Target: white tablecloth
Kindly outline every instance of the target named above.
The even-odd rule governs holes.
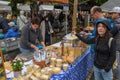
[[[29,64],[30,66],[30,64],[33,65],[33,61],[31,60],[26,62],[25,62],[23,67],[22,74],[23,76],[24,74],[27,70],[26,66]],[[6,70],[6,77],[9,78],[13,78],[14,76],[13,70],[11,73],[10,71],[6,69],[5,72]]]

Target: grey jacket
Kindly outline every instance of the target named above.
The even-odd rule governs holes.
[[[38,43],[36,42],[38,39],[39,42],[43,42],[43,39],[39,28],[38,28],[35,30],[32,29],[31,25],[26,25],[26,26],[22,28],[21,33],[21,35],[20,46],[25,49],[31,49],[30,45],[32,44],[36,45]]]
[[[44,42],[45,40],[45,29],[46,31],[45,26],[45,21],[42,21],[40,27],[41,32],[43,39]],[[50,33],[53,33],[53,29],[51,24],[52,23],[48,22],[49,23]]]
[[[113,23],[114,23],[114,28],[115,26],[117,30],[117,34],[113,37],[116,39],[116,49],[120,51],[120,17],[116,19],[115,19]]]

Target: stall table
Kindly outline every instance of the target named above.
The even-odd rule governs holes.
[[[88,48],[82,55],[75,60],[73,64],[70,64],[67,70],[65,72],[64,70],[59,74],[53,74],[50,79],[51,80],[85,80],[89,73],[91,68],[92,68],[93,64],[93,59],[91,57],[90,51]],[[13,72],[9,72],[11,73],[7,73],[7,80],[11,80],[11,79],[14,75],[13,76]],[[33,60],[29,61],[28,60],[27,64],[33,64],[32,61]],[[26,70],[25,66],[24,69],[25,70]]]
[[[89,72],[93,65],[93,60],[91,56],[90,51],[88,48],[81,56],[76,59],[74,63],[70,65],[67,71],[64,71],[60,74],[55,75],[57,74],[54,74],[52,75],[50,80],[85,80]]]

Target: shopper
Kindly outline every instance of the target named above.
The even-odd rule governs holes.
[[[10,29],[8,31],[5,35],[5,38],[17,37],[21,36],[20,35],[18,28],[19,27],[16,27],[14,22],[9,22],[8,24]]]
[[[94,60],[94,72],[95,80],[111,80],[113,79],[113,75],[112,68],[114,62],[116,58],[115,49],[115,45],[116,47],[115,42],[116,44],[115,38],[114,40],[113,38],[110,43],[112,44],[108,45],[108,44],[110,40],[110,38],[112,38],[112,36],[109,31],[110,29],[110,25],[108,21],[106,20],[102,20],[104,21],[98,21],[96,24],[96,33],[94,38],[85,38],[81,36],[78,34],[76,34],[73,30],[74,35],[75,33],[77,37],[84,42],[88,44],[95,44],[94,51],[95,51]]]
[[[93,23],[94,25],[94,29],[91,35],[87,35],[88,38],[94,38],[96,33],[96,23],[99,21],[101,21],[105,19],[106,20],[108,19],[104,17],[102,11],[102,9],[98,6],[93,6],[90,11],[91,16],[94,20]],[[96,45],[92,44],[90,46],[90,51],[93,58],[94,56],[94,46]],[[112,24],[110,22],[110,26],[109,26],[111,30],[112,28],[111,29]]]
[[[20,16],[17,17],[17,27],[18,25],[20,32],[22,29],[28,21],[26,17],[24,15],[24,11],[20,11]]]
[[[112,12],[112,18],[114,25],[114,27],[112,31],[111,32],[116,40],[116,48],[117,58],[118,64],[116,70],[117,74],[116,72],[116,80],[120,80],[120,7],[114,7],[111,12]]]
[[[4,34],[8,31],[9,27],[8,22],[9,24],[9,20],[3,17],[3,15],[0,15],[0,29],[2,29],[2,33]]]
[[[41,23],[40,28],[42,33],[43,39],[44,40],[46,45],[50,45],[52,40],[51,41],[52,35],[51,34],[53,33],[53,29],[50,22],[48,18],[48,16],[45,16],[43,21]]]
[[[40,22],[39,18],[36,17],[31,19],[31,24],[24,25],[26,26],[22,28],[24,29],[21,30],[21,38],[19,48],[20,46],[20,51],[23,53],[28,53],[36,51],[38,51],[37,45],[37,41],[39,41],[43,47],[44,49],[45,47],[45,45],[40,31],[39,26],[39,22]]]

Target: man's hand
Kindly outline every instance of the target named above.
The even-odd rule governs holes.
[[[43,50],[46,50],[46,47],[43,47]]]
[[[38,53],[39,50],[36,46],[35,51],[37,51]]]
[[[38,47],[33,44],[31,44],[31,48],[32,48],[36,51],[40,50],[37,48]]]

